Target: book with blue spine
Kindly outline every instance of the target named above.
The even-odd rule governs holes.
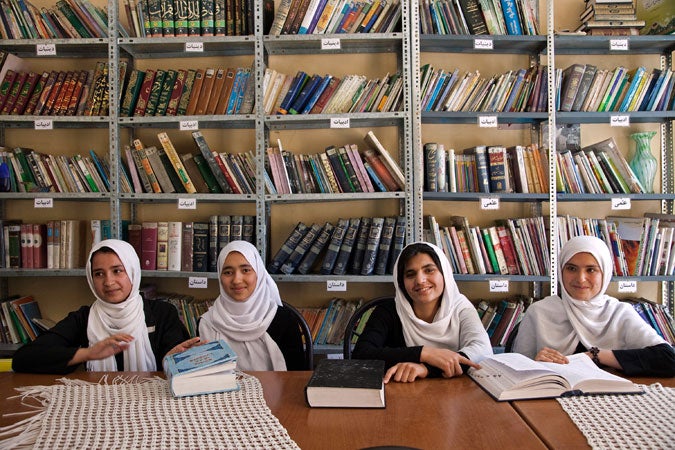
[[[309,99],[313,97],[315,92],[321,84],[323,79],[320,75],[315,74],[306,82],[303,88],[292,103],[289,109],[288,108],[288,113],[293,114],[298,114],[303,111]]]
[[[192,347],[185,351],[168,355],[163,359],[163,368],[172,393],[175,397],[179,397],[237,390],[239,389],[235,372],[237,356],[225,340],[216,340]]]
[[[509,35],[522,35],[523,31],[521,25],[517,5],[515,0],[501,0],[502,10],[506,27]]]
[[[299,95],[302,89],[310,77],[303,71],[299,71],[295,76],[288,91],[286,95],[280,104],[279,109],[276,113],[281,114],[287,114],[296,97]]]
[[[300,113],[301,114],[309,114],[321,95],[328,86],[333,77],[332,75],[327,74],[322,78],[320,83],[317,89],[313,91],[313,93],[310,98],[305,105]]]

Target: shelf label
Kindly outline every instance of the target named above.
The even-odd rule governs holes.
[[[56,49],[56,45],[53,43],[48,43],[44,44],[37,44],[36,47],[36,52],[37,56],[56,56],[57,54]]]
[[[340,50],[341,48],[341,39],[337,38],[325,38],[321,40],[321,50]]]
[[[345,280],[328,280],[327,283],[327,291],[330,292],[341,291],[343,292],[347,290],[347,281]]]
[[[485,197],[480,199],[480,208],[483,210],[499,210],[500,208],[500,202],[499,198],[493,197]]]
[[[508,292],[509,290],[509,280],[503,279],[499,279],[495,280],[489,280],[489,288],[490,292]]]
[[[179,129],[182,131],[195,131],[199,130],[198,120],[181,120],[179,124]]]
[[[496,128],[498,127],[498,123],[497,116],[479,116],[478,119],[478,126],[483,128]]]
[[[346,117],[332,117],[330,120],[330,128],[350,128],[350,118]]]
[[[630,126],[630,116],[628,115],[614,115],[610,116],[610,126],[615,127],[626,127]]]
[[[189,277],[188,282],[188,287],[191,288],[204,289],[208,288],[208,279],[205,277]]]
[[[185,209],[183,210],[192,209],[196,209],[197,205],[197,200],[194,198],[179,198],[177,203],[178,209]]]
[[[633,293],[637,292],[637,281],[633,280],[625,280],[623,281],[619,281],[618,284],[618,292],[623,293]]]
[[[614,210],[630,210],[631,208],[631,199],[629,198],[612,198],[611,201],[611,209]]]
[[[34,208],[53,208],[54,204],[53,202],[53,198],[37,198],[35,199],[34,200]]]
[[[185,45],[185,52],[203,52],[204,50],[204,43],[202,42],[186,42]]]
[[[52,130],[53,128],[53,120],[49,119],[39,119],[41,120],[36,120],[34,123],[34,129],[37,130]]]
[[[612,51],[628,51],[629,49],[629,43],[628,39],[610,39],[609,44],[609,49]]]
[[[474,49],[479,50],[493,50],[493,39],[478,38],[474,40]]]

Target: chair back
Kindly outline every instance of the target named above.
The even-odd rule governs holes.
[[[313,370],[313,361],[314,357],[313,353],[312,336],[309,326],[304,317],[294,306],[284,301],[282,301],[283,306],[295,317],[297,324],[299,333],[301,333],[304,348],[305,360],[305,370]]]
[[[360,324],[361,320],[366,313],[378,305],[388,302],[394,302],[394,296],[384,296],[375,298],[360,306],[352,315],[345,329],[343,345],[343,355],[344,359],[351,359],[351,355],[352,349],[365,325],[365,322]]]

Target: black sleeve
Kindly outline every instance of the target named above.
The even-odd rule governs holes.
[[[73,357],[78,349],[88,346],[87,329],[89,306],[83,306],[79,310],[69,313],[67,317],[57,323],[54,327],[38,336],[36,340],[26,344],[17,350],[12,361],[12,369],[16,372],[66,374],[75,371],[78,365],[68,366],[67,364]]]
[[[648,347],[641,349],[619,350],[612,350],[615,356],[627,376],[643,376],[666,377],[671,377],[675,376],[675,352],[670,344],[664,343],[657,345]]]
[[[294,317],[290,311],[282,306],[278,308],[274,318],[267,331],[267,332],[278,345],[285,359],[287,370],[305,370],[305,355],[302,337]]]
[[[174,347],[190,337],[185,327],[180,320],[176,308],[171,304],[166,302],[154,300],[144,300],[144,310],[149,333],[148,334],[150,342],[157,364],[157,370],[162,370],[162,361],[165,355]]]
[[[352,353],[353,359],[372,359],[385,361],[385,370],[401,362],[409,362],[420,363],[422,346],[406,347],[401,324],[395,308],[394,301],[377,306],[370,316],[362,333],[359,337]],[[429,372],[429,377],[440,377],[441,369],[425,364]]]

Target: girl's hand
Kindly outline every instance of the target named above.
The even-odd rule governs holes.
[[[200,337],[196,337],[187,340],[177,345],[166,354],[169,355],[182,352],[190,348],[204,344],[207,341],[201,341]]]
[[[442,371],[443,377],[447,378],[462,375],[463,371],[460,365],[461,363],[480,370],[480,366],[458,353],[447,349],[442,349],[426,346],[424,346],[421,353],[420,360],[425,363],[437,367]]]
[[[543,347],[537,354],[534,359],[537,361],[557,363],[560,364],[568,364],[569,362],[568,358],[556,350],[548,347]]]
[[[428,374],[428,370],[424,364],[409,362],[402,362],[404,363],[399,363],[389,368],[385,374],[383,381],[386,384],[391,380],[399,382],[412,382],[418,378],[425,378]]]

